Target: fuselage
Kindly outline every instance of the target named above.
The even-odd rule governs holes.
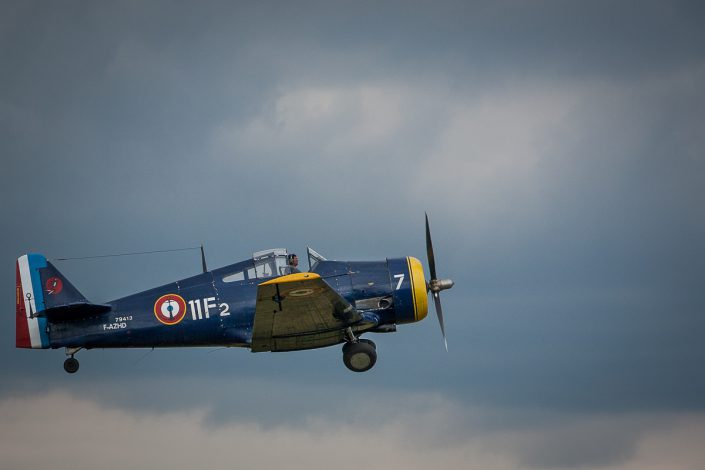
[[[250,259],[109,302],[109,310],[90,316],[68,321],[49,322],[47,329],[51,348],[92,348],[207,346],[247,347],[251,345],[258,285],[265,281],[288,273],[264,272]],[[365,313],[366,321],[358,326],[357,333],[368,331],[391,331],[391,326],[423,320],[427,313],[426,285],[421,264],[416,258],[407,257],[368,262],[347,262],[323,260],[316,263],[311,271],[321,276],[325,282],[359,311]]]

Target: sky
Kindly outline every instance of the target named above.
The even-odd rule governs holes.
[[[0,240],[3,365],[0,380],[0,460],[3,468],[114,469],[130,466],[159,469],[228,466],[347,468],[610,469],[699,469],[705,459],[705,309],[705,9],[700,2],[417,1],[295,2],[157,2],[0,1]],[[245,259],[256,251],[280,246],[303,255],[308,245],[332,260],[372,260],[411,255],[425,262],[424,211],[429,213],[438,273],[457,284],[442,295],[449,352],[433,314],[418,324],[400,326],[396,334],[376,335],[379,359],[372,371],[357,375],[344,368],[338,346],[305,352],[252,354],[245,349],[91,350],[78,353],[82,369],[71,377],[63,371],[64,352],[14,349],[14,261],[25,252],[41,252],[49,259],[203,246],[212,269]],[[90,301],[104,302],[200,272],[198,251],[55,263]]]

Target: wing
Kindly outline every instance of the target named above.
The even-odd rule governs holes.
[[[315,273],[297,273],[281,277],[262,283],[258,287],[251,348],[253,352],[270,351],[284,351],[313,348],[340,343],[343,339],[343,331],[347,326],[357,322],[362,318],[359,312]]]

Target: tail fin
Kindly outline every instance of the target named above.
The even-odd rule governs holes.
[[[48,310],[64,308],[71,305],[84,305],[89,304],[84,296],[43,256],[39,254],[27,254],[18,258],[16,265],[16,348],[49,348],[50,344],[47,330],[48,322],[46,312]]]

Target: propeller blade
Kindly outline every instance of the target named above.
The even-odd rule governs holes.
[[[426,229],[426,239],[427,257],[429,265],[430,274],[431,280],[437,279],[435,264],[435,261],[432,244],[428,219],[427,213],[425,213]]]
[[[443,337],[446,351],[448,351],[448,346],[444,327],[444,323],[439,293],[434,293],[433,295],[434,299],[435,307],[438,319]]]
[[[430,279],[427,284],[428,291],[432,293],[436,311],[443,338],[446,351],[448,351],[447,339],[446,338],[442,308],[440,298],[440,291],[452,288],[454,284],[452,280],[446,279],[438,280],[436,271],[435,260],[430,232],[428,216],[425,212],[426,240],[427,256],[429,265]]]

